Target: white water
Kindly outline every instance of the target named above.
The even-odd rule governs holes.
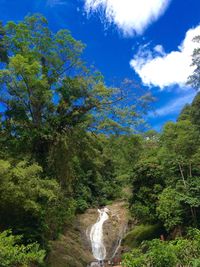
[[[98,208],[99,216],[99,217],[97,221],[92,227],[90,233],[90,239],[92,247],[92,251],[94,258],[100,261],[105,259],[106,257],[106,249],[103,242],[103,225],[105,221],[109,218],[108,213],[107,215],[108,209],[106,208],[99,210]]]

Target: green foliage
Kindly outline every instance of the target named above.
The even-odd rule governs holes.
[[[189,230],[189,233],[187,239],[179,238],[175,240],[171,241],[163,241],[156,239],[142,243],[139,248],[131,250],[133,251],[124,255],[123,266],[133,267],[140,266],[147,266],[160,267],[167,266],[165,267],[188,266],[199,266],[200,244],[199,240],[200,236],[200,231],[196,229]]]
[[[163,222],[165,227],[168,231],[172,230],[176,227],[181,225],[183,221],[183,208],[181,204],[181,200],[180,196],[176,190],[172,188],[166,187],[159,196],[159,200],[157,206],[157,212],[159,219]]]
[[[125,133],[130,132],[130,123],[133,130],[140,121],[141,115],[146,109],[151,98],[149,94],[145,96],[138,90],[138,94],[134,94],[130,108],[126,104],[128,91],[134,91],[135,85],[132,81],[126,80],[117,88],[107,87],[101,74],[95,70],[87,68],[81,58],[84,46],[81,42],[74,39],[69,31],[61,30],[55,33],[49,29],[47,20],[39,14],[27,17],[19,23],[9,22],[3,27],[4,33],[2,38],[9,56],[8,61],[0,71],[0,89],[1,93],[0,102],[6,107],[2,112],[0,142],[1,147],[6,143],[4,155],[15,159],[22,160],[26,157],[39,164],[42,168],[45,176],[56,180],[67,195],[77,199],[78,210],[84,210],[88,205],[96,203],[103,204],[109,198],[114,199],[120,192],[121,180],[115,177],[123,177],[122,166],[118,167],[119,159],[112,159],[110,146],[105,133]],[[135,158],[134,151],[130,151],[134,144],[130,148],[127,142],[127,148],[130,153],[124,161],[125,164],[131,158]],[[137,147],[139,142],[134,137],[129,137],[133,139]],[[123,162],[124,153],[120,158]],[[103,149],[106,142],[107,148]]]
[[[0,62],[8,62],[8,57],[5,44],[5,31],[3,27],[2,22],[0,22]]]
[[[54,236],[62,225],[68,220],[70,221],[73,215],[73,207],[69,200],[64,199],[64,197],[60,187],[56,181],[52,179],[41,178],[42,174],[42,169],[36,164],[31,165],[24,161],[12,166],[8,161],[0,160],[0,174],[1,178],[0,189],[0,207],[1,225],[5,228],[11,228],[16,232],[23,233],[26,240],[45,240],[49,235]]]
[[[199,131],[200,119],[200,113],[199,109],[200,105],[200,93],[197,93],[197,94],[190,105],[185,106],[181,112],[179,116],[179,120],[190,120],[197,128]]]
[[[20,244],[21,242],[22,237],[20,236],[16,236],[12,235],[11,231],[5,231],[1,233],[0,234],[0,266],[3,267],[13,267],[17,266],[22,267],[27,267],[32,265],[30,264],[42,264],[44,260],[45,255],[45,251],[40,249],[38,244],[34,243],[26,245]]]
[[[102,76],[99,72],[87,69],[81,58],[81,56],[84,46],[81,42],[74,39],[68,30],[61,30],[56,33],[52,32],[48,27],[48,22],[43,16],[36,14],[37,15],[29,16],[19,23],[9,22],[3,27],[4,33],[3,38],[9,57],[8,63],[0,71],[0,86],[1,94],[0,103],[6,107],[3,113],[2,125],[6,134],[3,136],[8,145],[7,147],[13,151],[21,151],[25,153],[30,153],[44,168],[51,147],[54,145],[60,135],[65,135],[72,137],[75,126],[81,130],[117,132],[125,132],[129,131],[131,122],[132,127],[139,122],[140,115],[146,108],[150,100],[150,96],[146,97],[140,93],[132,99],[133,105],[129,107],[124,108],[126,102],[127,96],[123,91],[134,90],[135,85],[130,80],[125,80],[119,88],[108,88],[105,84]]]
[[[117,136],[117,139],[114,135],[109,138],[105,144],[105,151],[107,155],[107,157],[112,158],[113,162],[115,165],[115,174],[117,178],[118,181],[122,184],[127,184],[130,180],[133,173],[133,169],[142,151],[142,137],[139,135],[133,134],[135,135],[125,135]]]
[[[195,226],[199,225],[199,213],[200,209],[199,194],[199,178],[200,173],[199,162],[199,149],[200,145],[199,140],[199,128],[188,118],[184,118],[176,123],[169,122],[165,126],[160,136],[151,137],[151,134],[145,138],[139,160],[134,166],[132,180],[132,196],[130,200],[132,214],[138,218],[141,222],[154,222],[159,221],[164,224],[166,230],[169,232],[186,225],[191,225]]]
[[[64,227],[69,226],[77,212],[82,212],[89,207],[104,205],[122,196],[122,188],[127,185],[132,173],[132,166],[137,160],[141,146],[141,137],[129,134],[141,124],[141,119],[152,98],[150,94],[143,95],[133,82],[127,79],[122,82],[118,87],[106,87],[103,76],[93,68],[87,68],[82,59],[82,53],[85,46],[79,41],[74,39],[68,30],[51,31],[48,26],[48,22],[41,14],[34,14],[19,22],[10,21],[5,25],[0,24],[0,58],[2,65],[0,72],[0,105],[4,105],[0,118],[0,213],[2,230],[11,228],[15,234],[23,234],[22,243],[27,243],[37,241],[45,247],[48,246],[48,240],[55,239]],[[132,105],[127,105],[128,91],[132,92]],[[116,137],[116,133],[125,135]]]
[[[199,80],[200,74],[200,49],[199,47],[195,49],[194,48],[192,59],[192,64],[194,67],[195,68],[192,74],[192,75],[189,76],[188,80],[188,84],[192,86],[194,88],[198,90],[200,87],[200,78]],[[200,43],[200,37],[199,35],[194,38],[194,42],[199,43]]]
[[[128,234],[124,237],[123,244],[124,245],[130,247],[128,248],[132,248],[136,247],[141,244],[144,240],[149,240],[158,237],[160,233],[160,229],[161,230],[159,225],[145,225],[141,224],[136,226],[135,225],[134,229],[127,233]]]
[[[186,226],[200,227],[200,168],[199,164],[200,158],[200,113],[200,94],[197,95],[192,104],[185,107],[176,123],[170,122],[166,124],[161,135],[152,130],[142,134],[133,134],[142,122],[142,116],[148,108],[152,98],[150,94],[143,95],[142,91],[134,89],[138,86],[127,78],[116,88],[106,86],[103,76],[96,70],[87,68],[82,59],[84,45],[79,41],[75,40],[68,30],[50,31],[46,18],[36,13],[17,23],[11,21],[4,26],[0,23],[0,60],[2,64],[0,71],[0,105],[4,106],[0,118],[0,206],[1,230],[12,229],[14,234],[22,234],[21,239],[5,232],[3,238],[8,241],[10,247],[4,251],[12,254],[4,266],[12,266],[22,264],[27,267],[30,262],[42,262],[44,253],[39,251],[38,244],[26,245],[36,241],[44,246],[48,246],[48,240],[56,238],[63,228],[72,223],[76,212],[84,212],[88,207],[103,205],[123,196],[123,190],[131,185],[130,209],[133,216],[143,223],[127,235],[125,242],[131,246],[139,245],[144,239],[154,238],[160,233],[158,225],[162,224],[171,236],[176,235],[176,229],[181,228],[183,234]],[[199,234],[196,229],[185,238],[164,242],[157,240],[146,242],[125,256],[126,266],[175,266],[179,264],[199,266]],[[195,88],[199,89],[199,49],[195,49],[193,56],[194,73],[189,79],[189,83]],[[15,263],[16,255],[23,258],[20,263]],[[199,43],[199,36],[195,39]]]
[[[167,150],[166,153],[167,153],[174,158],[178,159],[175,161],[188,159],[188,157],[191,157],[196,151],[197,146],[196,145],[198,144],[199,138],[198,132],[195,126],[188,120],[181,120],[176,123],[174,123],[170,122],[165,125],[161,138],[161,143],[162,141],[163,147]]]
[[[123,267],[127,266],[125,267],[137,267],[142,266],[140,267],[145,267],[146,265],[145,266],[146,259],[145,254],[144,256],[141,252],[141,249],[139,249],[135,248],[135,249],[128,253],[127,253],[123,256],[123,260],[122,265]]]
[[[149,158],[145,159],[142,157],[140,161],[134,166],[134,175],[132,181],[133,195],[131,199],[131,210],[134,215],[143,222],[156,222],[155,208],[156,210],[156,203],[158,199],[158,193],[161,192],[164,184],[163,177],[163,170],[162,166],[159,162],[155,156],[150,156]]]

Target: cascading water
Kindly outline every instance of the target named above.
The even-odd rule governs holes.
[[[127,225],[125,225],[120,232],[119,237],[118,241],[117,239],[117,244],[116,245],[113,253],[111,259],[113,259],[117,254],[121,246],[122,240],[124,236],[127,229]]]
[[[92,251],[94,258],[98,260],[99,261],[103,261],[106,257],[106,249],[103,242],[103,225],[105,221],[109,219],[108,213],[107,215],[108,209],[106,208],[99,210],[98,208],[99,216],[97,221],[92,227],[90,233],[90,239],[92,247]]]

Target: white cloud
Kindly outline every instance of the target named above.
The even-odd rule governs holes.
[[[149,117],[165,117],[165,116],[178,114],[186,104],[190,104],[194,98],[196,94],[196,92],[192,91],[188,91],[190,92],[177,98],[169,102],[164,106],[155,110],[155,112],[151,112],[149,115]]]
[[[164,12],[169,4],[171,0],[85,0],[85,9],[87,13],[100,11],[100,14],[103,14],[107,22],[115,24],[125,35],[142,34],[149,24],[157,20]]]
[[[157,45],[154,47],[154,51],[161,55],[165,55],[165,53],[164,49],[162,45]]]
[[[146,47],[140,47],[138,52],[130,62],[131,66],[140,77],[145,85],[152,86],[157,86],[162,89],[167,86],[178,85],[182,86],[186,83],[188,76],[192,74],[194,68],[191,65],[192,59],[191,54],[192,56],[193,51],[199,44],[193,42],[193,38],[198,35],[200,35],[200,25],[195,28],[191,29],[187,31],[185,38],[181,44],[176,51],[172,51],[167,54],[164,52],[164,48],[160,45],[158,45],[152,50],[150,50]]]

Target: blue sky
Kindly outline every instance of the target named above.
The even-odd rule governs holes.
[[[19,21],[26,15],[38,12],[44,15],[48,18],[51,29],[55,31],[61,28],[68,28],[72,33],[75,38],[80,40],[87,45],[84,55],[85,60],[90,64],[94,64],[96,68],[102,72],[108,85],[113,83],[113,80],[120,81],[126,78],[133,79],[137,81],[148,90],[151,90],[158,102],[154,103],[154,108],[155,112],[150,112],[148,116],[148,121],[154,129],[159,130],[166,121],[176,119],[181,109],[186,103],[190,103],[195,95],[195,91],[185,85],[186,77],[192,72],[191,61],[191,54],[195,46],[191,39],[196,35],[200,35],[200,0],[160,0],[0,0],[0,19],[4,22],[11,20]]]

